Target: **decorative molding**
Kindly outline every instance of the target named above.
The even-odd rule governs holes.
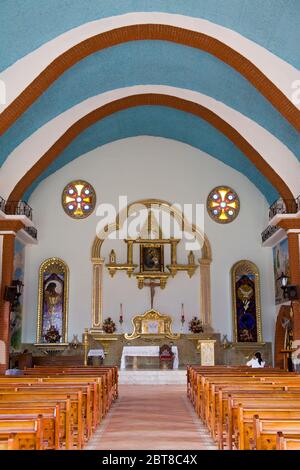
[[[102,328],[103,316],[103,270],[104,258],[100,258],[98,259],[92,259],[93,265],[93,285],[92,308],[92,316],[93,328]]]

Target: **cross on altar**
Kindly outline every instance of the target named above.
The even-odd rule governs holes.
[[[160,283],[157,283],[153,281],[151,281],[147,283],[144,283],[144,287],[145,286],[150,288],[151,302],[151,309],[153,309],[154,298],[155,294],[155,288],[160,286]]]

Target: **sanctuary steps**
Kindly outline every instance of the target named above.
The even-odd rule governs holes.
[[[186,384],[187,379],[186,374],[186,370],[146,370],[138,369],[140,370],[119,370],[119,384],[127,384],[144,385],[148,384],[153,385],[176,385],[182,385]]]

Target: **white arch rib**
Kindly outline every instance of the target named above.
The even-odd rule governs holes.
[[[53,61],[57,57],[80,42],[92,36],[118,28],[138,24],[164,24],[206,34],[215,38],[227,45],[248,59],[266,75],[284,94],[291,102],[295,91],[292,87],[296,80],[300,80],[300,71],[258,44],[244,37],[240,34],[232,30],[203,19],[174,14],[155,12],[136,12],[107,18],[83,24],[60,35],[22,58],[1,73],[0,78],[6,85],[6,104],[0,104],[0,113]]]
[[[169,95],[203,105],[218,115],[234,128],[262,155],[265,160],[283,179],[296,197],[300,191],[299,183],[300,163],[292,152],[278,139],[265,129],[239,112],[208,96],[191,90],[161,85],[140,85],[117,89],[92,97],[67,110],[44,125],[19,145],[9,156],[3,165],[0,174],[0,185],[3,198],[7,198],[17,183],[23,176],[58,139],[79,119],[101,106],[122,98],[138,94],[156,93]]]

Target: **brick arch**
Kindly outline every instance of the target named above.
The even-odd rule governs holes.
[[[59,56],[48,65],[23,91],[0,115],[0,135],[4,133],[31,105],[43,92],[69,68],[86,57],[98,51],[130,41],[145,40],[164,40],[199,49],[209,53],[213,55],[233,68],[245,77],[291,124],[300,132],[300,112],[272,81],[267,78],[250,60],[219,40],[209,35],[178,27],[162,24],[137,24],[118,28],[93,36],[77,44]]]
[[[94,110],[83,117],[76,122],[48,149],[25,175],[18,182],[9,196],[8,201],[11,202],[22,199],[23,194],[28,190],[31,185],[42,173],[59,155],[80,133],[98,121],[119,111],[138,106],[164,106],[190,113],[206,121],[222,133],[238,147],[241,151],[271,183],[285,201],[289,212],[294,212],[293,201],[294,201],[292,192],[282,179],[264,159],[239,132],[219,116],[207,108],[199,104],[174,96],[156,93],[157,94],[145,93],[146,94],[133,95],[113,101]]]

